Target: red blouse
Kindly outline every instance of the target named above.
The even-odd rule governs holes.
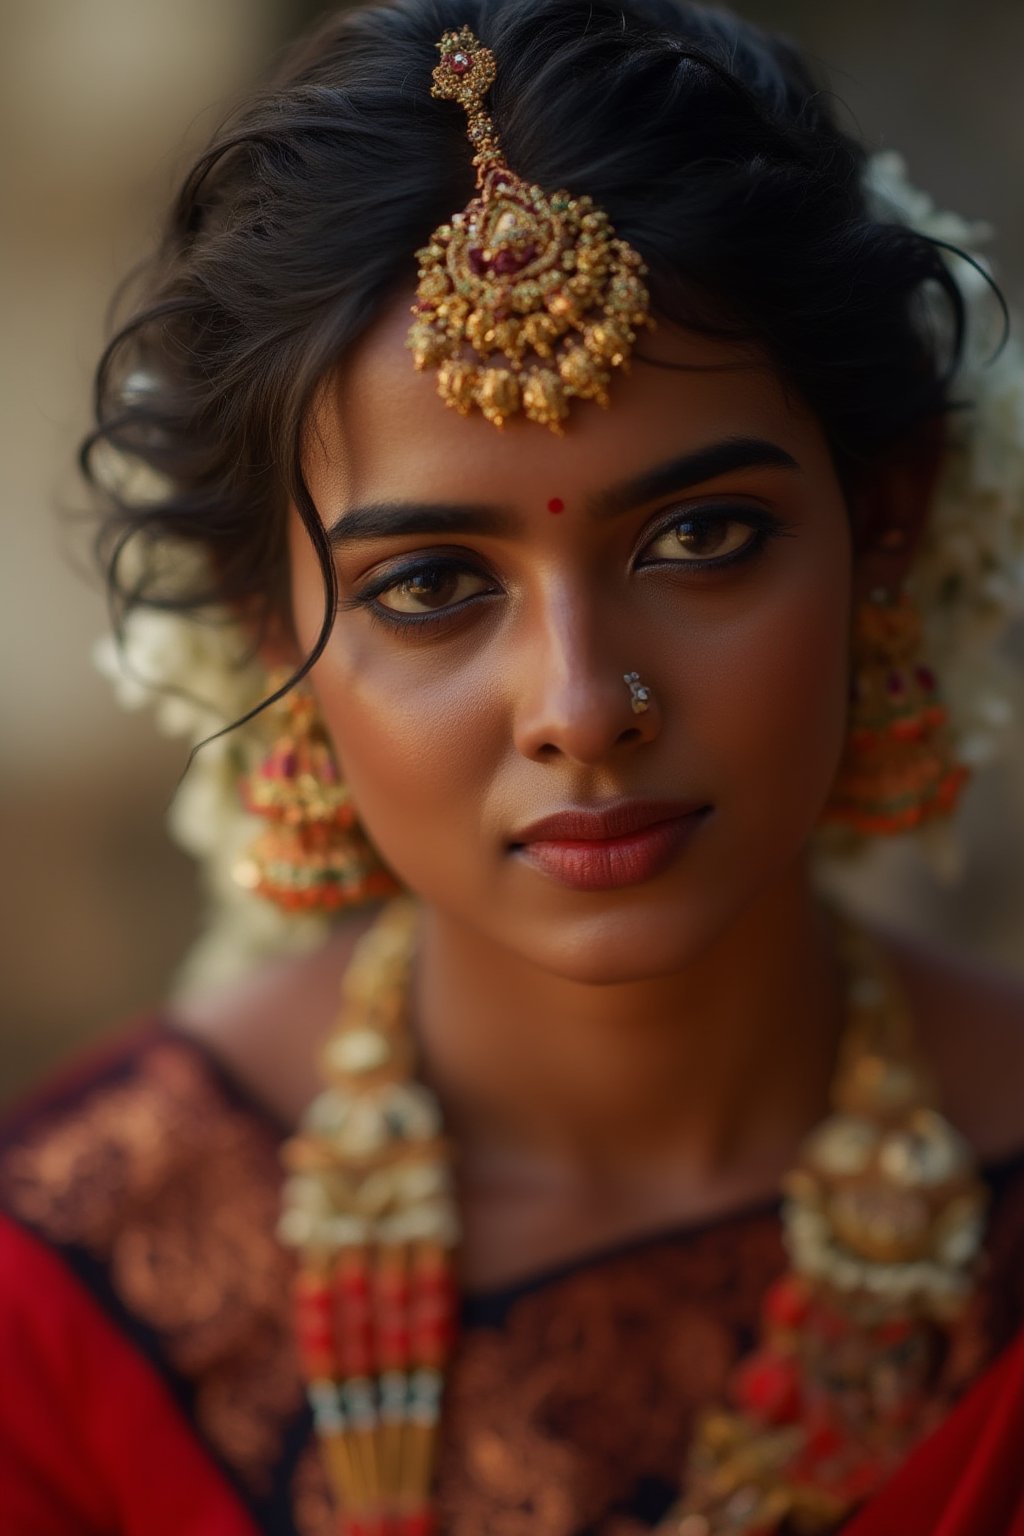
[[[280,1192],[280,1127],[195,1042],[156,1019],[85,1060],[7,1124],[0,1150],[0,1528],[6,1536],[326,1536],[334,1527],[292,1343],[288,1296],[292,1257],[274,1238]],[[694,1411],[721,1396],[731,1365],[754,1341],[760,1298],[785,1265],[777,1200],[711,1221],[625,1242],[508,1287],[465,1298],[459,1347],[449,1373],[438,1487],[443,1536],[641,1536],[675,1498]],[[891,1483],[843,1527],[844,1536],[1024,1536],[1024,1146],[1016,1156],[983,1170],[992,1192],[987,1271],[955,1367],[964,1391],[944,1423],[917,1448]]]

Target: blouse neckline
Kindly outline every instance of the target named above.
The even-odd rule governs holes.
[[[473,1288],[462,1293],[465,1321],[484,1323],[520,1297],[554,1285],[603,1264],[638,1256],[661,1246],[695,1242],[735,1226],[781,1222],[782,1194],[778,1192],[742,1201],[734,1207],[637,1231],[620,1238],[599,1243],[569,1258],[546,1263],[518,1279]],[[184,1046],[198,1057],[231,1101],[254,1115],[277,1145],[294,1132],[266,1102],[235,1075],[231,1068],[203,1038],[180,1026],[169,1012],[158,1012],[154,1021],[160,1035]],[[980,1174],[993,1190],[1006,1178],[1024,1169],[1024,1143],[1018,1148],[979,1165]]]

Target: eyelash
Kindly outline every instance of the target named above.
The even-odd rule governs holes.
[[[489,594],[479,593],[443,608],[420,615],[399,614],[377,603],[376,599],[390,589],[416,577],[438,574],[481,574],[477,566],[465,559],[441,556],[418,558],[380,575],[351,597],[338,602],[338,611],[365,610],[371,619],[394,631],[417,631],[445,624],[470,604]],[[738,550],[728,555],[690,560],[657,560],[652,565],[702,572],[751,563],[763,553],[771,539],[790,534],[779,518],[759,509],[745,506],[741,508],[725,508],[720,512],[691,512],[669,519],[651,534],[643,547],[655,542],[684,523],[691,522],[706,530],[736,522],[744,524],[753,529],[753,537]]]

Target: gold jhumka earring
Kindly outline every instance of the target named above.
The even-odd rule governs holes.
[[[941,701],[935,672],[920,659],[922,628],[919,612],[907,594],[875,589],[859,607],[854,618],[850,721],[844,755],[821,820],[827,824],[842,825],[867,835],[896,835],[952,813],[970,773],[966,766],[954,761],[947,728],[947,711]]]
[[[508,167],[483,102],[496,74],[495,56],[465,27],[441,37],[441,63],[433,70],[432,96],[459,102],[466,109],[478,192],[468,205],[435,230],[428,244],[418,251],[419,281],[408,340],[417,369],[436,367],[439,395],[464,415],[476,407],[498,428],[517,411],[560,434],[572,397],[608,404],[607,388],[612,368],[626,370],[638,327],[652,327],[643,260],[629,244],[617,237],[607,215],[588,198],[560,190],[550,194],[524,181]]]
[[[349,789],[343,780],[312,694],[295,688],[276,707],[282,724],[264,760],[242,783],[242,799],[248,809],[268,822],[267,828],[236,867],[233,876],[239,885],[265,896],[288,911],[328,912],[393,895],[402,889],[382,863],[359,825]]]

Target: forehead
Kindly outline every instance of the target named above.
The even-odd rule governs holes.
[[[699,336],[663,320],[638,340],[629,375],[613,369],[608,409],[589,401],[573,400],[563,437],[517,414],[499,430],[475,410],[465,418],[440,399],[433,370],[417,371],[406,344],[412,289],[389,303],[320,391],[312,415],[306,458],[311,489],[329,489],[336,512],[349,500],[391,496],[510,501],[585,496],[669,456],[736,436],[764,437],[786,448],[811,472],[831,473],[831,459],[816,418],[756,349]]]

